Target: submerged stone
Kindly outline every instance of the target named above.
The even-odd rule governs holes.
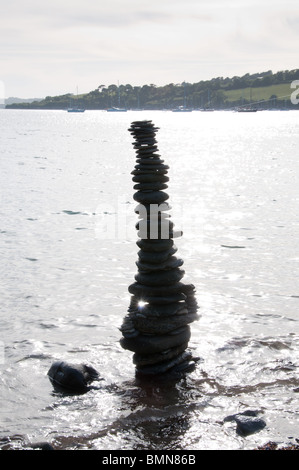
[[[54,388],[60,390],[65,390],[70,392],[79,393],[83,393],[89,390],[89,384],[100,377],[98,373],[93,367],[83,364],[76,365],[67,363],[62,361],[58,361],[53,363],[49,370],[47,374]]]
[[[260,431],[266,426],[266,422],[262,419],[258,417],[242,415],[236,415],[235,420],[237,424],[236,432],[240,435],[243,436],[247,436],[249,435]]]
[[[246,411],[232,415],[227,416],[224,420],[224,422],[231,421],[235,421],[237,424],[236,430],[237,434],[245,437],[249,435],[261,431],[265,426],[266,428],[266,423],[263,419],[258,416],[259,412],[254,410],[246,410]]]
[[[185,364],[189,362],[192,357],[190,353],[185,351],[180,354],[173,357],[172,359],[156,363],[152,365],[141,366],[137,366],[137,374],[151,375],[155,375],[164,373],[181,364]]]
[[[170,360],[179,355],[184,351],[185,351],[188,346],[188,341],[176,347],[165,350],[156,354],[152,352],[150,355],[135,353],[133,356],[133,362],[136,366],[140,367],[142,366],[155,364]]]

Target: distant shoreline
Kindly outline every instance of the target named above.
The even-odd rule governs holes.
[[[252,74],[248,73],[241,77],[235,76],[231,78],[219,77],[195,83],[168,84],[164,86],[148,85],[139,86],[125,85],[100,85],[95,90],[76,96],[71,93],[57,96],[48,96],[42,99],[32,99],[8,98],[3,106],[7,109],[47,109],[66,110],[70,105],[89,110],[106,110],[114,107],[139,110],[170,110],[180,108],[187,108],[193,110],[224,110],[252,105],[258,109],[299,109],[299,69],[289,71],[281,71],[274,74],[271,70],[264,72]]]

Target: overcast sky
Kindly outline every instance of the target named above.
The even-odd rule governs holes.
[[[5,95],[25,98],[76,92],[77,87],[81,93],[93,90],[99,86],[115,83],[136,85],[151,84],[161,85],[186,81],[191,83],[220,76],[224,77],[265,71],[270,69],[274,71],[299,68],[299,0],[69,0],[12,0],[8,1],[0,0],[1,9],[0,22],[0,82],[5,89]]]

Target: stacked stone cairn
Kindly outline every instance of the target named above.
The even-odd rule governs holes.
[[[155,137],[157,129],[151,121],[134,121],[129,130],[135,139],[133,145],[136,150],[137,156],[136,165],[132,172],[135,192],[133,198],[139,204],[134,211],[139,214],[139,220],[136,226],[139,238],[136,244],[139,248],[137,265],[138,271],[135,277],[135,282],[129,286],[128,290],[131,295],[131,299],[127,314],[120,329],[122,333],[121,344],[123,348],[134,352],[133,361],[136,367],[136,376],[153,376],[171,372],[183,374],[194,369],[195,361],[187,349],[191,334],[189,324],[198,318],[194,286],[190,284],[185,284],[181,281],[185,273],[182,268],[183,260],[174,256],[177,250],[173,239],[182,233],[174,231],[174,225],[170,220],[171,216],[167,213],[171,208],[167,201],[169,197],[165,191],[169,178],[167,174],[168,167],[160,158]]]

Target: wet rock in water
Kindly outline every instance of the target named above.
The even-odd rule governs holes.
[[[54,447],[48,442],[42,442],[44,441],[32,443],[27,441],[27,436],[19,434],[14,434],[14,435],[0,438],[0,451],[7,450],[26,450],[24,451],[31,450],[54,450]]]
[[[286,451],[295,450],[299,451],[299,445],[297,444],[291,443],[284,446],[279,447],[278,443],[271,441],[270,441],[265,444],[254,449],[252,450],[259,450],[257,451],[264,450],[276,450],[283,451],[288,450]],[[297,439],[296,440],[298,443],[299,441],[298,439]]]
[[[258,417],[253,417],[242,415],[237,415],[235,419],[235,420],[237,424],[237,428],[236,430],[238,434],[242,436],[246,436],[260,431],[261,430],[266,426],[266,422],[262,419]]]
[[[181,236],[182,232],[174,230],[174,224],[170,219],[168,212],[171,208],[168,202],[169,196],[165,191],[169,179],[167,175],[168,167],[160,157],[155,136],[157,129],[151,121],[134,121],[129,130],[135,139],[133,146],[137,152],[135,169],[131,172],[136,192],[132,198],[139,203],[135,210],[140,221],[136,224],[138,239],[136,243],[139,248],[137,265],[138,271],[135,277],[135,282],[128,287],[131,299],[127,314],[121,327],[122,337],[120,341],[122,347],[134,352],[133,362],[136,366],[136,376],[155,376],[168,373],[184,374],[194,368],[196,361],[187,349],[191,334],[189,324],[199,318],[194,286],[183,282],[185,272],[182,268],[183,260],[175,256],[177,249],[174,244],[174,238]]]
[[[92,367],[84,364],[80,364],[76,365],[67,363],[62,361],[58,361],[53,363],[49,370],[47,374],[54,388],[58,391],[66,391],[74,393],[84,393],[90,390],[89,384],[95,380],[99,379],[98,372]]]
[[[244,437],[249,435],[260,431],[266,426],[266,422],[258,416],[258,412],[254,410],[246,410],[246,411],[225,417],[224,421],[235,421],[237,424],[236,431],[239,435]]]
[[[33,449],[48,451],[50,450],[54,450],[54,448],[50,443],[46,442],[36,442],[38,443],[33,443],[29,444],[29,447]]]

